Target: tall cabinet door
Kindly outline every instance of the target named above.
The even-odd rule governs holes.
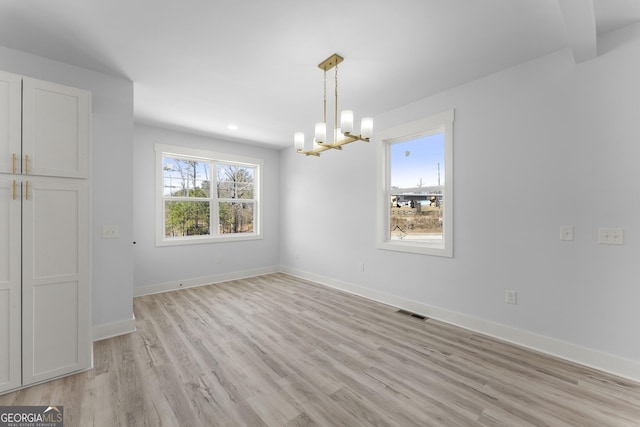
[[[23,384],[26,385],[91,367],[91,355],[89,275],[88,184],[87,180],[25,176],[24,181],[22,253],[22,334]]]
[[[22,159],[23,173],[30,175],[37,175],[82,178],[88,178],[88,152],[90,133],[90,92],[35,79],[23,78],[23,112]]]
[[[0,174],[0,392],[21,386],[21,286],[21,256],[20,252],[21,206],[20,182],[17,177],[5,174]]]
[[[20,173],[21,159],[21,88],[22,80],[20,76],[0,71],[0,173]]]

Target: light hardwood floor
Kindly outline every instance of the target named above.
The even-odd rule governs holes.
[[[136,298],[134,304],[138,332],[94,343],[95,370],[0,396],[0,405],[64,405],[66,426],[468,426],[479,425],[492,426],[640,426],[640,384],[546,356],[433,320],[421,320],[399,313],[393,308],[280,273],[197,288]]]

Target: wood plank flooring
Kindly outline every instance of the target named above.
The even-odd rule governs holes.
[[[95,370],[0,396],[0,405],[64,405],[66,426],[513,426],[640,426],[640,384],[559,360],[433,320],[422,320],[398,313],[394,308],[282,274],[274,274],[214,285],[136,298],[134,304],[138,332],[98,342],[94,344]]]

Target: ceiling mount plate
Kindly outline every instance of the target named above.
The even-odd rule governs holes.
[[[337,54],[334,54],[319,64],[318,67],[323,70],[326,71],[330,70],[344,60],[345,59],[341,56]]]

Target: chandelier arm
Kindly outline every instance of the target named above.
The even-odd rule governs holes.
[[[303,154],[310,156],[310,155],[319,157],[320,153],[331,149],[342,150],[342,146],[350,143],[356,141],[370,142],[370,138],[366,138],[358,135],[349,134],[342,140],[336,142],[332,144],[322,143],[318,143],[319,147],[312,150],[306,151],[298,151],[298,153]]]

